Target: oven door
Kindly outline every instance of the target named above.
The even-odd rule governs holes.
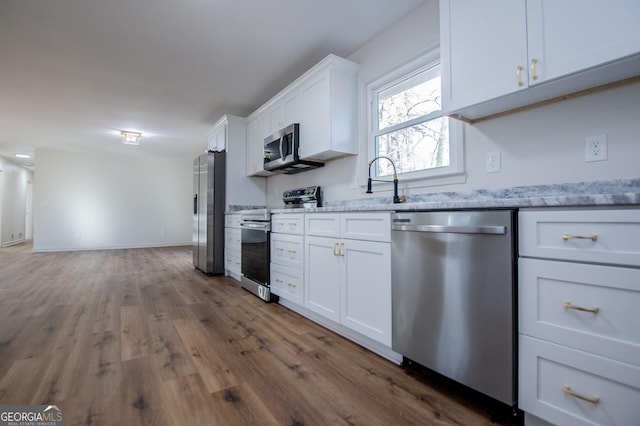
[[[243,276],[249,279],[265,286],[269,286],[270,249],[269,232],[269,223],[247,222],[241,224],[241,272]]]

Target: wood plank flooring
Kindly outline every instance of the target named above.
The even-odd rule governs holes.
[[[190,247],[47,253],[32,253],[29,243],[0,249],[0,404],[57,404],[63,406],[66,425],[492,425],[484,406],[381,358],[277,304],[267,304],[240,288],[238,281],[224,277],[208,277],[192,268]]]

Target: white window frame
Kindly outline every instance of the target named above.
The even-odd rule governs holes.
[[[368,106],[367,123],[368,134],[367,138],[368,156],[368,163],[376,157],[375,137],[380,133],[378,129],[377,106],[378,93],[382,92],[390,87],[412,79],[423,72],[428,72],[440,66],[440,53],[438,47],[404,65],[397,68],[367,85],[367,102]],[[465,182],[464,157],[464,123],[454,119],[449,118],[449,165],[445,166],[402,173],[398,173],[400,183],[409,188],[416,187],[458,183]],[[393,126],[393,130],[400,128],[409,127],[417,123],[438,118],[445,115],[442,111],[437,111],[427,115],[427,120],[422,117],[402,123],[402,125]],[[373,177],[376,169],[373,165],[371,172]],[[385,186],[379,182],[373,184]],[[393,178],[384,176],[380,179]],[[384,132],[390,131],[387,127]]]

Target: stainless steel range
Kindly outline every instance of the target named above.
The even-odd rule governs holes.
[[[285,204],[285,208],[303,208],[322,207],[322,199],[320,186],[309,186],[311,187],[300,188],[284,191],[283,196],[283,200]]]
[[[272,296],[270,290],[269,278],[270,264],[270,212],[266,209],[257,209],[255,210],[247,210],[241,211],[241,255],[242,259],[241,266],[241,286],[267,302],[278,300],[276,295]]]
[[[240,210],[241,218],[241,286],[267,302],[278,301],[278,296],[271,293],[270,288],[270,234],[271,230],[270,213],[269,209]],[[309,208],[322,206],[321,189],[318,185],[302,188],[284,191],[283,198],[286,208]]]

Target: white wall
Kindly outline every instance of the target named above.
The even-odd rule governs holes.
[[[0,246],[4,246],[25,240],[26,236],[26,224],[27,184],[33,180],[33,173],[21,166],[5,158],[0,156]]]
[[[430,192],[459,191],[482,188],[490,189],[515,186],[639,177],[640,135],[640,83],[520,113],[465,127],[466,183],[424,187],[406,191],[407,195]],[[353,53],[348,59],[360,64],[358,80],[359,100],[358,146],[360,155],[330,161],[323,168],[290,176],[284,175],[269,177],[267,184],[267,202],[269,206],[280,206],[282,193],[286,189],[317,184],[322,185],[326,202],[368,197],[364,187],[367,172],[366,107],[366,85],[388,72],[427,51],[439,42],[438,3],[432,0]],[[584,137],[603,134],[608,134],[609,161],[588,164],[584,160]],[[502,172],[489,175],[485,171],[486,152],[499,151],[502,155]],[[375,190],[374,197],[390,195],[390,191]],[[400,176],[400,188],[407,187]]]
[[[34,212],[34,251],[45,251],[162,246],[191,244],[192,171],[192,159],[145,158],[111,155],[37,150],[33,208]]]

